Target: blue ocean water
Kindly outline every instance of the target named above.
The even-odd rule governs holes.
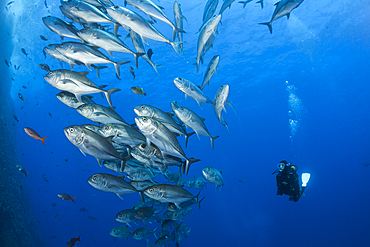
[[[364,164],[370,162],[370,96],[369,72],[370,50],[369,18],[370,0],[306,1],[291,12],[290,18],[283,17],[272,23],[272,33],[259,22],[268,22],[271,18],[276,0],[264,0],[264,8],[254,0],[244,7],[236,1],[224,11],[213,46],[205,55],[198,74],[194,65],[197,46],[198,30],[201,25],[205,1],[190,1],[178,0],[189,23],[184,22],[184,56],[178,55],[170,45],[150,39],[146,48],[153,50],[152,62],[160,65],[157,73],[141,58],[134,82],[128,67],[135,65],[131,54],[114,53],[114,61],[131,60],[131,64],[121,66],[121,80],[117,79],[112,64],[101,71],[99,80],[92,70],[87,77],[97,84],[122,89],[111,97],[117,112],[129,123],[133,123],[135,115],[133,107],[140,104],[149,104],[168,112],[172,111],[169,103],[174,100],[191,109],[204,118],[211,135],[221,135],[215,142],[215,151],[211,147],[209,138],[192,136],[185,151],[188,157],[199,158],[202,162],[194,163],[185,179],[202,176],[202,167],[211,166],[223,171],[224,187],[218,192],[210,182],[202,191],[201,211],[194,205],[192,212],[183,220],[191,230],[188,238],[183,237],[180,246],[368,246],[370,190],[367,183],[370,171]],[[7,6],[10,0],[0,5],[5,24],[2,35],[8,43],[1,57],[21,68],[17,70],[1,61],[1,71],[14,79],[1,82],[10,89],[5,94],[11,97],[18,123],[13,119],[5,124],[16,132],[16,138],[8,141],[16,143],[16,150],[13,154],[28,173],[27,177],[17,171],[16,164],[1,164],[9,170],[13,169],[23,189],[9,188],[25,199],[45,246],[65,246],[71,238],[81,236],[81,241],[74,246],[146,246],[145,240],[123,239],[114,240],[109,234],[111,228],[123,225],[115,220],[115,215],[121,210],[133,207],[141,199],[137,193],[124,195],[122,200],[112,193],[96,190],[86,182],[93,173],[114,173],[99,165],[92,156],[85,157],[64,135],[63,128],[71,125],[94,124],[60,102],[55,96],[59,92],[42,78],[47,73],[39,68],[40,63],[48,64],[51,70],[70,69],[69,65],[42,54],[43,47],[52,43],[62,43],[60,37],[45,26],[40,18],[50,15],[65,19],[59,9],[60,2],[55,0],[35,1],[16,0]],[[174,86],[173,79],[180,76],[200,85],[209,61],[216,55],[221,56],[217,71],[203,91],[212,100],[219,87],[224,84],[230,85],[229,101],[235,106],[236,115],[228,105],[224,116],[230,131],[230,138],[226,129],[217,119],[210,104],[202,104],[202,110],[193,99],[187,97]],[[282,158],[298,166],[298,173],[308,172],[312,174],[304,196],[296,203],[289,201],[287,196],[277,196],[275,176],[271,175]],[[44,145],[25,134],[23,127],[31,127],[43,137],[48,136]],[[169,19],[173,20],[173,1],[168,0],[152,1],[162,6]],[[155,25],[166,37],[172,37],[172,28],[159,20]],[[76,198],[75,203],[58,198],[58,193],[67,193]],[[130,90],[134,86],[142,87],[147,96],[136,95]],[[98,104],[107,105],[106,100],[96,93],[94,99]],[[119,33],[123,39],[128,32],[120,26]],[[75,66],[75,71],[89,71],[85,66]],[[153,229],[160,224],[154,221],[148,227]],[[123,6],[123,1],[112,0],[116,5]],[[128,4],[127,8],[146,16]],[[22,94],[26,102],[18,99],[18,93]],[[179,137],[180,144],[184,147],[184,137]],[[40,40],[40,35],[47,37],[48,41]],[[155,237],[150,236],[150,242],[154,245]],[[125,43],[133,49],[129,38]],[[199,190],[192,188],[191,192],[196,195]],[[216,13],[223,4],[220,0]],[[157,181],[165,182],[162,175]],[[29,55],[22,54],[22,47]],[[132,229],[146,225],[141,223]]]

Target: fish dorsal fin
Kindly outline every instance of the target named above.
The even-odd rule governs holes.
[[[207,120],[205,118],[201,117],[199,118],[203,121]]]
[[[220,171],[221,176],[223,171],[221,170],[220,170]]]
[[[80,149],[79,149],[84,156],[86,156],[86,154]]]
[[[164,10],[165,8],[163,6],[157,5],[161,10]]]
[[[98,86],[98,88],[102,89],[108,86],[109,85],[100,85],[102,86]]]
[[[173,113],[167,112],[166,113],[167,115],[171,117],[175,116],[174,115]]]
[[[107,107],[113,110],[115,110],[117,108],[113,106],[109,107]]]

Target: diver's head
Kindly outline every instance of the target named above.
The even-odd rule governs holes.
[[[288,162],[285,160],[281,160],[283,161],[280,161],[278,165],[278,169],[281,171],[283,171],[286,166],[287,166]]]

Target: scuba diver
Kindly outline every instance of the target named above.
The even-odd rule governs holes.
[[[300,189],[299,182],[299,177],[297,173],[298,167],[289,163],[285,160],[283,160],[278,164],[278,168],[271,174],[279,173],[276,175],[277,189],[277,195],[281,195],[285,194],[290,196],[289,201],[297,202],[303,194],[306,188],[307,183],[310,178],[310,173],[302,173],[302,189]]]

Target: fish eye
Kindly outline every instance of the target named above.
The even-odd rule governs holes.
[[[122,214],[118,214],[118,217],[122,217]]]
[[[184,110],[184,108],[182,107],[180,107],[180,110]]]
[[[139,107],[142,109],[144,109],[144,106]]]
[[[155,190],[152,188],[148,190],[151,192],[153,192]]]
[[[143,121],[147,121],[147,118],[145,117],[141,119],[143,119]]]
[[[93,176],[93,181],[97,181],[98,180],[97,176]]]
[[[141,146],[142,148],[146,148],[146,144],[144,142]]]
[[[118,6],[114,6],[115,10],[116,9],[120,8]]]
[[[105,129],[103,130],[108,130],[109,128],[109,127],[105,125],[103,128]]]
[[[72,127],[68,130],[72,133],[74,132],[74,128]]]

